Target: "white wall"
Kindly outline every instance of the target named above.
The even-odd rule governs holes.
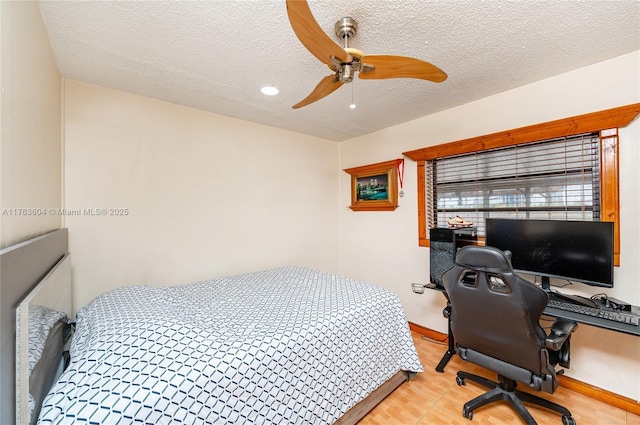
[[[67,80],[65,86],[65,209],[80,210],[82,214],[65,216],[73,260],[74,302],[78,308],[105,290],[128,284],[170,285],[278,266],[295,264],[338,272],[338,143],[315,138],[134,95]],[[93,216],[82,213],[85,208],[126,208],[127,216]]]
[[[0,135],[1,154],[0,159],[0,209],[5,211],[0,217],[0,247],[2,248],[61,227],[60,218],[54,214],[28,215],[11,211],[16,208],[59,208],[61,204],[61,81],[40,14],[37,2],[2,2],[1,3],[1,79],[2,89],[0,110],[1,114]]]
[[[402,157],[401,152],[620,106],[640,102],[640,51],[629,54],[422,118],[388,129],[340,143],[341,169]],[[410,321],[446,333],[446,322],[442,316],[444,298],[435,292],[417,296],[411,292],[410,282],[429,282],[429,249],[418,246],[417,214],[416,163],[406,158],[404,183],[405,197],[399,199],[400,207],[394,212],[354,212],[341,207],[340,260],[342,273],[389,287],[400,295]],[[582,325],[572,341],[572,367],[566,374],[579,380],[636,400],[640,400],[640,338],[602,330]],[[640,226],[638,219],[640,208],[639,179],[640,149],[640,118],[620,130],[621,266],[615,269],[615,289],[603,290],[576,284],[575,291],[587,295],[602,292],[640,306],[640,263]],[[348,206],[350,202],[350,177],[344,172],[340,179],[340,206]]]
[[[0,249],[61,227],[60,217],[46,212],[50,208],[60,208],[61,201],[61,79],[49,45],[37,2],[16,2],[0,1],[0,76],[1,80],[0,103],[0,213]],[[0,341],[0,423],[5,424],[13,423],[15,407],[14,356],[15,338],[13,325],[15,293],[8,288],[1,288],[0,295],[1,336]],[[21,208],[43,208],[45,213],[41,215],[27,215],[14,211]]]

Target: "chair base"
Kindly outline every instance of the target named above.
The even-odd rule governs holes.
[[[537,423],[526,408],[522,402],[538,405],[561,414],[563,425],[574,425],[576,424],[569,410],[562,406],[540,397],[516,389],[517,381],[499,375],[500,384],[480,376],[461,371],[457,373],[456,382],[460,385],[464,385],[467,379],[477,383],[490,389],[491,390],[465,403],[463,409],[463,416],[472,420],[473,411],[478,408],[493,402],[501,400],[507,401],[521,417],[524,421],[526,425],[537,425]]]

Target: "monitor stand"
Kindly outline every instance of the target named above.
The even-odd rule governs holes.
[[[551,292],[550,279],[550,278],[546,276],[542,276],[541,279],[541,284],[542,288],[545,292],[549,293]]]
[[[599,308],[598,304],[592,299],[576,295],[565,294],[555,291],[551,291],[550,278],[543,275],[541,278],[542,284],[542,288],[548,295],[550,299],[594,308]]]

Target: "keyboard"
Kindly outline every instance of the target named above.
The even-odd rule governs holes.
[[[604,319],[636,326],[640,326],[640,316],[629,313],[585,306],[568,302],[550,299],[548,303],[548,307],[556,308],[562,310],[574,312]]]

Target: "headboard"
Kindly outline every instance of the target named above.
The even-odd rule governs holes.
[[[25,296],[58,262],[68,251],[68,229],[60,229],[1,250],[0,251],[0,363],[0,424],[11,424],[16,423],[15,370],[16,361],[15,356],[16,341],[14,312],[18,304]]]

